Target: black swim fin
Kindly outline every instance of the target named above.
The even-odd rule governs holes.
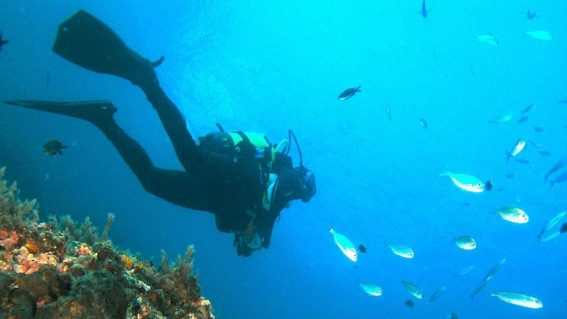
[[[11,105],[15,105],[27,108],[74,117],[88,121],[94,124],[101,124],[108,121],[111,121],[114,114],[118,109],[114,106],[111,101],[105,100],[79,101],[80,102],[64,101],[52,101],[30,100],[8,100],[4,103]]]
[[[85,68],[96,72],[114,75],[128,80],[141,87],[146,87],[158,82],[155,72],[153,68],[163,62],[163,57],[153,63],[129,48],[119,36],[109,27],[95,17],[84,11],[80,10],[61,24],[53,47],[53,51],[69,61]]]

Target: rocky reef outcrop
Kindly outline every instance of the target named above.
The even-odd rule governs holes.
[[[193,247],[189,247],[183,256],[178,256],[175,263],[169,262],[166,254],[162,253],[161,265],[157,267],[152,263],[118,248],[107,238],[114,216],[110,213],[104,230],[99,234],[88,218],[79,225],[69,217],[52,217],[41,223],[38,217],[38,206],[35,200],[21,201],[16,183],[8,184],[4,179],[4,167],[0,171],[0,319],[37,318],[177,318],[214,319],[210,302],[201,296],[197,280],[192,274]]]

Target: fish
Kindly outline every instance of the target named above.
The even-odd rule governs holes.
[[[478,286],[477,286],[473,292],[469,297],[472,299],[474,299],[474,297],[486,288],[489,283],[489,281],[484,281]]]
[[[367,253],[367,251],[366,247],[362,244],[361,243],[358,247],[358,251],[360,251],[362,253]]]
[[[493,292],[490,296],[496,297],[503,301],[514,305],[532,309],[539,309],[543,307],[542,301],[537,298],[530,296],[518,293],[512,292]]]
[[[476,36],[476,39],[480,42],[490,45],[495,46],[499,44],[499,42],[497,38],[492,34],[491,33],[487,33],[485,34],[481,34]]]
[[[553,38],[551,34],[547,31],[543,30],[537,30],[533,31],[529,31],[525,33],[528,36],[534,39],[538,40],[547,41],[551,41]]]
[[[428,123],[424,118],[420,118],[419,121],[420,125],[425,129],[428,129]]]
[[[436,290],[431,296],[428,301],[428,303],[432,303],[438,299],[444,293],[447,288],[447,286],[443,286]]]
[[[523,210],[519,208],[513,207],[503,207],[499,209],[498,208],[497,212],[501,217],[504,220],[511,222],[511,223],[524,224],[529,222],[529,217],[527,213]]]
[[[498,123],[503,123],[511,121],[513,119],[513,115],[509,113],[508,113],[501,116],[488,121],[489,124]]]
[[[514,158],[515,162],[526,165],[531,163],[530,162],[530,161],[526,159],[520,158],[515,158],[515,160]]]
[[[0,32],[0,51],[2,51],[3,46],[7,44],[8,42],[9,44],[9,40],[5,40],[3,37],[3,34],[1,30]]]
[[[360,284],[360,287],[369,295],[377,297],[381,296],[383,292],[381,287],[378,286],[373,284]]]
[[[428,14],[428,11],[426,5],[426,1],[424,0],[422,0],[421,11],[421,15],[423,18],[427,18]]]
[[[476,193],[480,193],[484,191],[490,191],[492,188],[492,184],[490,181],[484,182],[477,178],[473,176],[465,174],[451,172],[447,171],[439,175],[442,176],[448,176],[455,185],[459,188],[466,191]]]
[[[464,276],[468,274],[473,271],[476,267],[473,265],[471,265],[464,268],[457,273],[453,276],[455,278]]]
[[[390,123],[392,120],[392,115],[390,105],[387,105],[386,108],[386,112],[388,116]]]
[[[553,155],[548,151],[544,150],[540,151],[539,150],[538,154],[544,156],[549,156]]]
[[[526,13],[526,15],[527,19],[531,20],[537,17],[537,14],[534,12],[528,9]]]
[[[395,255],[405,258],[410,259],[414,258],[414,252],[412,248],[406,246],[400,245],[394,245],[388,244],[388,246]]]
[[[339,98],[337,99],[342,101],[350,98],[356,94],[356,93],[361,92],[360,88],[361,88],[360,84],[358,87],[350,88],[345,89],[338,97]]]
[[[502,259],[498,261],[498,263],[493,266],[487,273],[484,277],[483,280],[483,282],[489,282],[494,276],[497,273],[501,270],[506,261],[506,258],[502,258]]]
[[[333,236],[335,243],[346,257],[353,262],[357,262],[357,253],[354,244],[345,236],[337,232],[332,228],[331,227],[330,232]]]
[[[449,317],[449,319],[458,319],[458,318],[457,314],[453,311]]]
[[[517,140],[514,146],[507,155],[507,160],[508,160],[515,157],[521,152],[523,151],[526,145],[527,144],[525,139],[521,138]]]
[[[407,307],[412,308],[414,307],[415,303],[410,299],[406,300],[404,303]]]
[[[517,123],[524,123],[529,119],[528,116],[524,115],[525,116],[521,116],[517,121]]]
[[[402,284],[403,284],[405,290],[411,295],[417,299],[423,299],[423,293],[421,289],[415,284],[411,282],[404,280],[402,280]]]
[[[539,241],[542,243],[550,241],[560,236],[561,234],[561,232],[560,231],[556,231],[550,234],[547,233],[543,235],[541,239]]]
[[[534,108],[535,110],[536,104],[534,103],[532,103],[527,106],[521,111],[521,115],[523,115],[533,110]]]
[[[549,176],[562,169],[567,163],[567,156],[566,156],[557,161],[548,171],[544,177],[544,182],[547,182],[549,178]]]
[[[538,133],[540,133],[544,132],[544,129],[542,127],[538,126],[534,126],[534,131]]]
[[[542,228],[537,236],[537,237],[541,242],[543,236],[550,230],[554,227],[567,215],[567,211],[561,211],[556,215]]]
[[[550,181],[550,185],[553,186],[558,183],[562,183],[566,181],[567,181],[567,171],[561,174],[553,180]]]
[[[458,237],[454,238],[454,242],[458,248],[465,250],[473,250],[477,248],[476,240],[472,237],[467,235],[463,235]]]
[[[562,234],[567,232],[567,223],[565,223],[561,226],[560,230],[560,234],[561,232]]]
[[[68,148],[59,141],[57,140],[50,140],[43,145],[43,153],[48,156],[58,155],[56,154],[62,155],[62,149]]]

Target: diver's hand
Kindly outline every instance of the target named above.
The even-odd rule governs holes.
[[[250,233],[246,232],[235,232],[234,246],[236,246],[238,256],[244,256],[246,257],[251,255],[253,251],[259,250],[262,246],[262,241],[258,233],[254,232]]]

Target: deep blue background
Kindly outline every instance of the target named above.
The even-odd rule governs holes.
[[[0,165],[8,165],[8,178],[19,180],[23,197],[38,198],[42,215],[69,214],[80,220],[88,215],[101,228],[109,211],[117,215],[111,234],[115,243],[150,258],[159,256],[161,248],[173,256],[192,243],[197,248],[195,267],[205,296],[211,299],[219,318],[444,318],[454,310],[463,318],[563,318],[567,310],[567,236],[541,245],[535,238],[541,227],[559,211],[567,209],[567,184],[545,185],[542,176],[557,160],[567,154],[567,105],[556,102],[567,97],[567,2],[558,0],[537,1],[429,0],[430,17],[420,17],[421,0],[382,1],[290,0],[256,1],[144,1],[3,1],[0,5],[0,28],[11,42],[0,53],[0,99],[112,99],[119,109],[117,122],[146,148],[158,166],[181,168],[154,111],[139,90],[126,81],[80,69],[50,51],[58,24],[82,7],[107,23],[133,48],[151,60],[165,54],[165,63],[157,69],[162,85],[185,115],[192,134],[205,135],[219,121],[228,129],[266,132],[274,143],[286,137],[287,128],[293,128],[301,144],[306,165],[317,173],[318,194],[309,204],[295,203],[284,211],[274,231],[271,247],[248,258],[236,257],[231,235],[217,232],[212,215],[179,208],[147,194],[104,136],[88,123],[59,116],[0,105]],[[493,180],[495,191],[480,194],[464,193],[438,174],[448,169]],[[339,252],[327,230],[331,227],[369,248],[355,266]],[[519,308],[489,297],[495,290],[516,291],[539,297],[546,305],[540,310]],[[428,298],[439,286],[448,285],[446,293],[433,305],[420,300],[412,310],[402,304],[410,298],[401,285],[402,278],[419,284]],[[526,226],[501,221],[494,209],[508,205],[522,207],[532,218]],[[504,256],[508,261],[486,289],[472,301],[469,296],[491,266]],[[521,136],[543,147],[537,150],[531,143],[519,157],[531,161],[528,165],[506,160],[506,153]],[[61,157],[44,157],[40,148],[48,139],[58,139],[70,146]],[[392,255],[385,243],[410,244],[417,254],[412,261]],[[472,234],[479,244],[476,251],[461,251],[452,244],[453,236]],[[362,84],[362,93],[342,103],[335,98],[343,89]],[[359,283],[378,283],[385,293],[377,299],[364,294]],[[532,30],[547,30],[555,37],[551,42],[536,41],[523,34]],[[501,41],[497,47],[481,43],[474,37],[491,32]],[[531,103],[537,104],[526,123],[516,123],[521,110]],[[466,277],[452,280],[452,275],[470,264],[477,269]],[[489,125],[487,121],[511,113],[515,118],[510,122]],[[528,7],[539,15],[535,20],[525,18]],[[418,123],[421,117],[430,123],[427,131]],[[548,157],[537,154],[542,148],[553,154]],[[392,121],[387,120],[386,105],[391,107]],[[543,133],[534,132],[534,126],[545,128]]]

